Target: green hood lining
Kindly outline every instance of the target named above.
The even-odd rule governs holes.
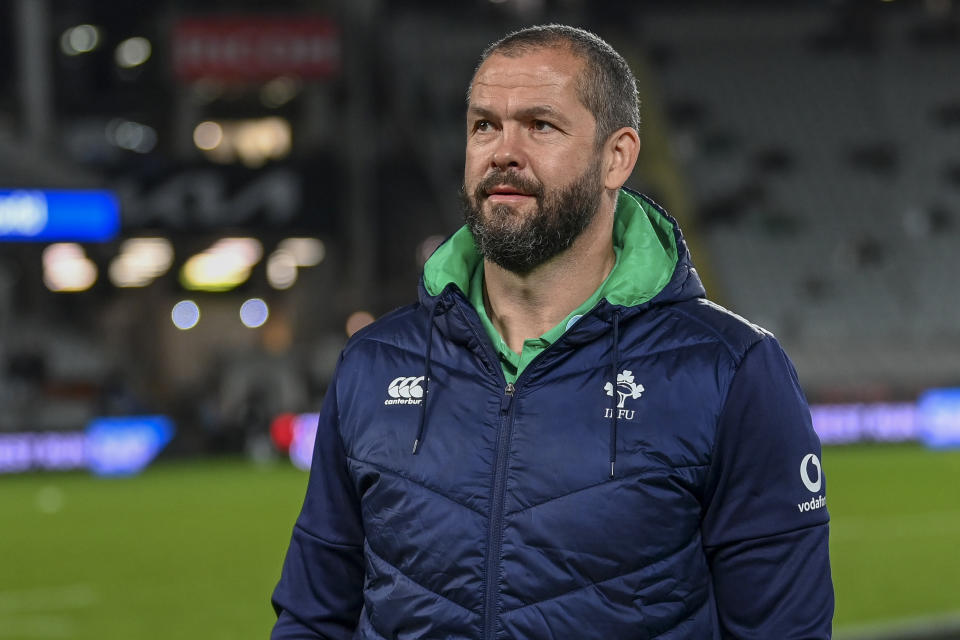
[[[615,214],[613,240],[620,253],[616,267],[602,286],[601,296],[613,305],[636,306],[654,298],[669,282],[676,267],[678,256],[673,224],[649,202],[624,190],[620,190]],[[463,226],[438,248],[425,264],[423,278],[426,291],[436,297],[448,284],[453,283],[470,299],[470,286],[474,273],[482,261],[468,228]]]

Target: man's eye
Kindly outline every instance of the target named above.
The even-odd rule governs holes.
[[[545,121],[539,120],[535,120],[533,123],[533,129],[540,132],[547,131],[554,129],[553,125]]]
[[[489,121],[485,120],[481,120],[476,122],[474,126],[474,130],[480,132],[486,132],[492,130],[492,125]]]

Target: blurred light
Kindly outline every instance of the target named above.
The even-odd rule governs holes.
[[[191,257],[184,265],[181,273],[183,284],[187,289],[213,291],[226,291],[242,284],[249,276],[248,268],[236,256],[224,255],[199,254]]]
[[[440,245],[445,240],[444,236],[438,235],[431,235],[423,240],[418,247],[417,254],[418,266],[422,267],[427,260]]]
[[[348,337],[370,324],[374,321],[374,316],[370,313],[366,311],[356,311],[349,316],[346,322],[346,332]]]
[[[300,91],[300,83],[294,78],[286,76],[280,76],[264,84],[260,91],[260,99],[263,104],[270,108],[277,108],[287,103],[295,97]]]
[[[917,439],[917,411],[914,403],[850,403],[846,404],[811,404],[810,410],[813,427],[823,444],[834,445],[865,441],[886,442],[897,442]]]
[[[44,282],[48,289],[55,292],[74,292],[88,290],[97,280],[97,266],[87,258],[82,247],[75,243],[54,243],[45,248],[42,254],[43,272]]]
[[[171,418],[161,415],[143,415],[139,416],[115,416],[94,418],[85,428],[87,461],[91,471],[97,475],[132,475],[143,470],[173,438],[175,431]]]
[[[294,426],[295,414],[289,413],[282,413],[273,419],[270,426],[270,434],[271,440],[279,452],[283,453],[288,453],[294,437]]]
[[[231,254],[236,256],[250,267],[257,263],[262,258],[263,250],[261,242],[255,238],[243,237],[229,237],[218,240],[208,251],[214,253]]]
[[[74,56],[92,51],[99,45],[99,30],[92,25],[86,24],[82,24],[70,28],[64,31],[61,36],[60,43],[62,52],[67,55]]]
[[[150,41],[142,37],[132,37],[121,42],[117,47],[115,51],[115,60],[117,65],[123,68],[132,68],[140,65],[144,63],[150,58],[152,49]]]
[[[161,237],[142,237],[129,239],[121,244],[121,253],[136,255],[145,263],[145,268],[152,268],[154,276],[160,275],[170,268],[174,254],[172,245],[169,240]]]
[[[36,508],[42,513],[49,514],[54,514],[58,512],[62,509],[64,502],[64,493],[59,487],[52,485],[48,485],[37,492],[35,499]]]
[[[290,252],[282,250],[277,250],[271,254],[267,262],[266,271],[268,282],[273,288],[281,290],[290,288],[296,282],[298,274],[297,263],[296,259]]]
[[[109,276],[114,285],[118,287],[141,287],[149,285],[156,278],[165,273],[171,266],[173,259],[173,249],[169,241],[163,238],[134,238],[124,242],[121,246],[120,254],[114,258],[109,267]]]
[[[140,273],[136,266],[132,264],[130,260],[124,256],[118,256],[112,260],[108,269],[108,276],[114,286],[122,288],[144,287],[151,283],[154,279],[144,274]]]
[[[14,234],[26,237],[37,236],[47,225],[49,220],[47,199],[42,192],[20,190],[0,195],[0,237]]]
[[[280,159],[288,155],[292,147],[292,130],[290,124],[286,119],[278,117],[217,123],[213,122],[200,123],[194,131],[194,141],[198,148],[204,151],[210,160],[220,163],[231,163],[239,161],[251,168],[257,168],[269,160]]]
[[[302,470],[309,470],[311,467],[319,418],[319,414],[315,413],[295,414],[293,422],[293,433],[289,448],[289,455],[293,464]]]
[[[107,123],[106,136],[108,141],[118,147],[139,153],[148,153],[155,148],[157,141],[157,132],[152,127],[131,121],[116,118]]]
[[[257,328],[265,324],[269,316],[269,309],[265,301],[259,298],[247,299],[241,306],[240,311],[241,322],[248,328]]]
[[[268,160],[282,158],[290,152],[292,139],[290,125],[286,120],[279,118],[266,118],[261,120],[248,123],[238,128],[234,142],[237,153],[243,163],[250,167],[258,167]]]
[[[119,204],[114,192],[103,190],[72,190],[48,189],[44,190],[0,190],[0,239],[22,241],[58,240],[100,242],[110,240],[116,236],[120,227]]]
[[[917,407],[920,436],[925,445],[932,448],[955,448],[960,447],[960,388],[941,388],[927,390],[918,400]]]
[[[253,238],[225,238],[218,241],[204,252],[193,256],[186,261],[181,270],[180,279],[184,287],[191,290],[224,291],[232,289],[246,281],[250,275],[250,269],[261,259],[263,251],[261,243]]]
[[[205,121],[197,125],[193,133],[193,139],[196,146],[200,149],[206,151],[212,150],[218,147],[223,140],[223,129],[218,123],[211,121]]]
[[[200,311],[198,306],[193,300],[183,300],[175,304],[171,312],[171,318],[174,325],[181,330],[188,330],[194,327],[198,324],[200,317]]]
[[[86,465],[86,439],[83,433],[74,431],[64,432],[26,432],[0,433],[0,474],[16,473],[40,470],[64,470],[81,468]]]
[[[287,238],[279,243],[278,250],[289,253],[293,256],[298,267],[310,267],[318,265],[325,257],[325,245],[321,240],[314,238]]]

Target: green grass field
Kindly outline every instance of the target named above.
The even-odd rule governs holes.
[[[83,474],[0,477],[0,638],[153,639],[205,638],[210,639],[267,638],[273,617],[268,598],[277,579],[288,539],[306,487],[307,475],[287,465],[261,468],[238,462],[157,465],[139,477],[103,479]]]
[[[838,627],[952,613],[960,611],[960,451],[932,451],[916,446],[882,446],[831,447],[824,451],[823,460],[827,480],[828,506],[832,518],[831,551],[837,606],[835,622]]]
[[[306,475],[283,464],[265,468],[236,461],[157,465],[138,478],[102,479],[83,474],[36,474],[0,478],[0,639],[72,638],[81,639],[266,638],[273,620],[269,599],[306,483]],[[837,598],[837,627],[953,612],[960,608],[960,452],[931,452],[915,446],[830,448],[823,453],[832,519],[832,556]]]

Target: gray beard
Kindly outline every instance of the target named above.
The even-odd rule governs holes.
[[[472,234],[478,251],[482,257],[507,270],[520,275],[525,275],[569,248],[593,220],[599,207],[603,191],[600,181],[600,163],[594,162],[585,172],[564,188],[546,194],[540,182],[528,181],[512,171],[491,173],[479,183],[473,193],[468,195],[465,187],[460,191],[465,221]],[[537,207],[533,214],[522,220],[510,205],[500,204],[492,206],[486,220],[481,208],[489,189],[501,184],[506,184],[536,198]]]

